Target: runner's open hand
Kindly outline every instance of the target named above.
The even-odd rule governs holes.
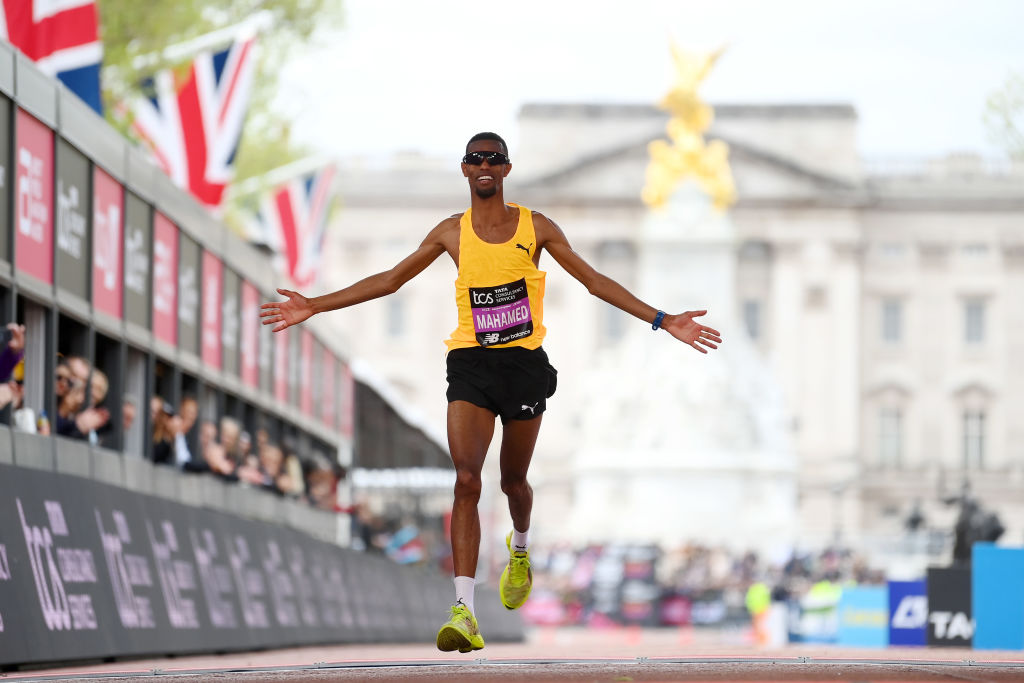
[[[260,316],[264,325],[274,324],[272,331],[277,332],[304,321],[314,314],[309,299],[294,291],[279,288],[275,291],[288,298],[284,302],[271,302],[262,304]]]
[[[717,349],[717,344],[722,343],[720,333],[712,328],[699,324],[693,318],[705,315],[707,310],[699,310],[697,311],[689,311],[676,315],[666,315],[662,324],[663,328],[676,338],[691,346],[702,353],[707,353],[705,346],[712,349]]]

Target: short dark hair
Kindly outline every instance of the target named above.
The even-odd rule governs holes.
[[[508,154],[508,149],[506,144],[502,137],[495,133],[491,132],[480,132],[470,138],[466,146],[466,152],[468,155],[470,145],[475,142],[483,140],[488,140],[497,141],[501,145],[503,153],[507,156]]]

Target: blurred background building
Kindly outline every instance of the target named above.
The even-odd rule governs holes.
[[[676,518],[679,541],[689,538],[763,550],[843,544],[882,558],[947,554],[957,509],[942,501],[969,484],[974,495],[1000,515],[1012,541],[1024,536],[1024,505],[1017,494],[1024,479],[1024,440],[1011,408],[1024,400],[1024,374],[1012,360],[1024,350],[1024,252],[1024,167],[967,156],[908,162],[867,163],[857,154],[857,112],[848,104],[736,105],[719,106],[708,136],[728,142],[739,199],[725,217],[729,259],[714,270],[729,280],[714,281],[733,301],[710,303],[706,323],[723,331],[726,350],[749,344],[752,358],[726,353],[731,374],[769,377],[779,405],[776,420],[773,394],[742,396],[743,384],[712,372],[737,419],[753,421],[747,448],[721,414],[663,416],[664,452],[679,458],[673,467],[641,455],[651,436],[649,403],[629,409],[614,397],[664,396],[647,375],[614,371],[639,354],[701,366],[691,350],[645,332],[646,326],[591,296],[549,259],[541,258],[548,275],[546,347],[560,373],[531,474],[536,493],[535,537],[542,541],[669,540],[649,522],[673,512],[670,493],[654,495],[653,482],[669,471],[677,499],[722,492],[729,502],[696,519]],[[540,103],[523,105],[505,196],[555,219],[584,258],[656,306],[705,307],[701,300],[680,300],[652,288],[644,239],[653,218],[640,199],[650,140],[662,137],[668,115],[650,106]],[[442,218],[465,207],[466,195],[455,148],[448,159],[401,155],[386,163],[349,160],[338,169],[346,201],[325,246],[326,290],[395,264]],[[455,326],[454,267],[444,256],[398,294],[334,316],[358,355],[371,361],[431,422],[444,424],[444,339]],[[694,456],[693,431],[713,437],[700,473],[687,476],[679,464]],[[507,517],[503,500],[491,499],[489,521],[504,535]],[[777,533],[756,540],[759,515],[778,516]],[[619,488],[594,489],[596,473],[612,465]],[[722,452],[746,452],[734,466],[722,467]],[[594,444],[608,445],[610,432],[618,435],[610,452],[594,456]],[[717,489],[701,478],[714,469],[722,479]],[[708,377],[673,371],[676,383]]]

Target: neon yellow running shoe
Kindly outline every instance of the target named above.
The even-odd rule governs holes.
[[[446,652],[457,650],[463,653],[482,649],[485,645],[484,639],[480,633],[476,619],[466,605],[460,601],[450,608],[451,619],[442,626],[437,635],[436,644],[439,650]]]
[[[502,603],[509,610],[517,609],[524,604],[532,589],[532,572],[529,557],[529,551],[512,551],[511,546],[512,532],[506,536],[506,545],[509,549],[510,557],[509,561],[501,575],[499,583],[499,592]]]

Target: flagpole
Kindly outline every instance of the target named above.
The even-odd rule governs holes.
[[[217,48],[241,38],[249,38],[272,26],[273,22],[273,14],[268,10],[262,10],[239,23],[224,27],[182,42],[167,46],[158,52],[137,56],[132,61],[133,69],[141,70],[156,64],[180,62],[200,52]]]
[[[232,183],[225,190],[224,201],[230,201],[258,193],[269,187],[275,187],[293,179],[334,163],[332,159],[322,156],[311,156],[273,169],[262,175],[249,178],[239,183]],[[333,183],[337,184],[337,175]]]

